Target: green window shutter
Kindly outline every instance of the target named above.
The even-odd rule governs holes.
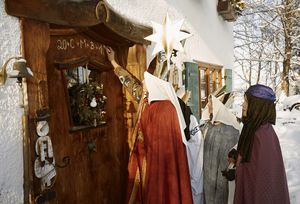
[[[232,90],[232,69],[225,69],[225,78],[226,92],[231,92]]]
[[[187,104],[191,109],[194,115],[197,119],[198,120],[200,119],[199,108],[200,107],[199,100],[199,78],[198,74],[199,74],[198,70],[198,66],[196,63],[190,62],[184,62],[185,70],[184,75],[185,73],[184,79],[185,77],[185,89],[191,91],[191,97]]]

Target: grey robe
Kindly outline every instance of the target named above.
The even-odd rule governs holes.
[[[205,139],[204,140],[204,162],[203,166],[204,170],[204,192],[205,204],[227,204],[228,196],[228,182],[224,176],[223,178],[221,171],[227,168],[228,164],[227,159],[228,152],[237,144],[239,136],[239,131],[231,126],[220,123],[220,124],[213,125],[209,122],[204,128]],[[205,130],[207,127],[207,131]]]

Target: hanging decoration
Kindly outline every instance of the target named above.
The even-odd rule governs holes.
[[[36,156],[37,156],[34,163],[34,172],[36,177],[40,179],[40,182],[41,192],[45,192],[43,191],[48,190],[54,185],[56,178],[55,160],[53,150],[51,139],[49,133],[50,130],[49,123],[50,114],[48,110],[42,109],[41,109],[37,111],[36,133],[38,137],[35,143],[35,148]]]
[[[225,19],[223,20],[230,21],[228,22],[236,21],[237,18],[243,14],[241,13],[245,10],[246,6],[246,3],[242,0],[219,0],[218,2],[217,9],[218,13]]]
[[[91,83],[86,83],[74,85],[73,87],[69,88],[70,103],[73,121],[76,125],[90,125],[95,126],[106,123],[106,112],[104,111],[104,107],[108,98],[103,94],[103,84],[99,84],[95,82],[89,82]]]
[[[151,35],[146,37],[145,39],[153,42],[156,43],[155,47],[151,55],[155,55],[161,51],[164,51],[166,55],[167,59],[167,66],[169,70],[170,64],[170,58],[172,54],[173,49],[178,50],[176,51],[183,52],[184,50],[182,44],[179,42],[191,36],[191,34],[184,32],[180,30],[182,26],[184,21],[183,19],[181,20],[172,22],[167,14],[165,18],[164,22],[162,25],[154,22],[152,22],[153,28],[154,33]]]

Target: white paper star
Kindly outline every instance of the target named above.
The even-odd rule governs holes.
[[[167,14],[163,25],[153,22],[152,21],[153,29],[153,34],[149,36],[148,35],[145,39],[156,43],[156,44],[152,53],[152,55],[154,55],[161,51],[163,51],[166,53],[167,59],[170,59],[173,49],[175,49],[180,52],[184,51],[180,41],[185,39],[191,36],[191,34],[180,31],[184,21],[183,19],[179,21],[173,22],[172,22]]]

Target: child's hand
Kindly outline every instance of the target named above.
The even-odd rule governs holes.
[[[227,175],[227,171],[226,170],[222,170],[222,172],[221,170],[222,176],[226,177]]]
[[[115,58],[115,54],[114,50],[110,47],[106,47],[103,49],[105,49],[107,56],[107,57],[110,62],[114,60]]]

